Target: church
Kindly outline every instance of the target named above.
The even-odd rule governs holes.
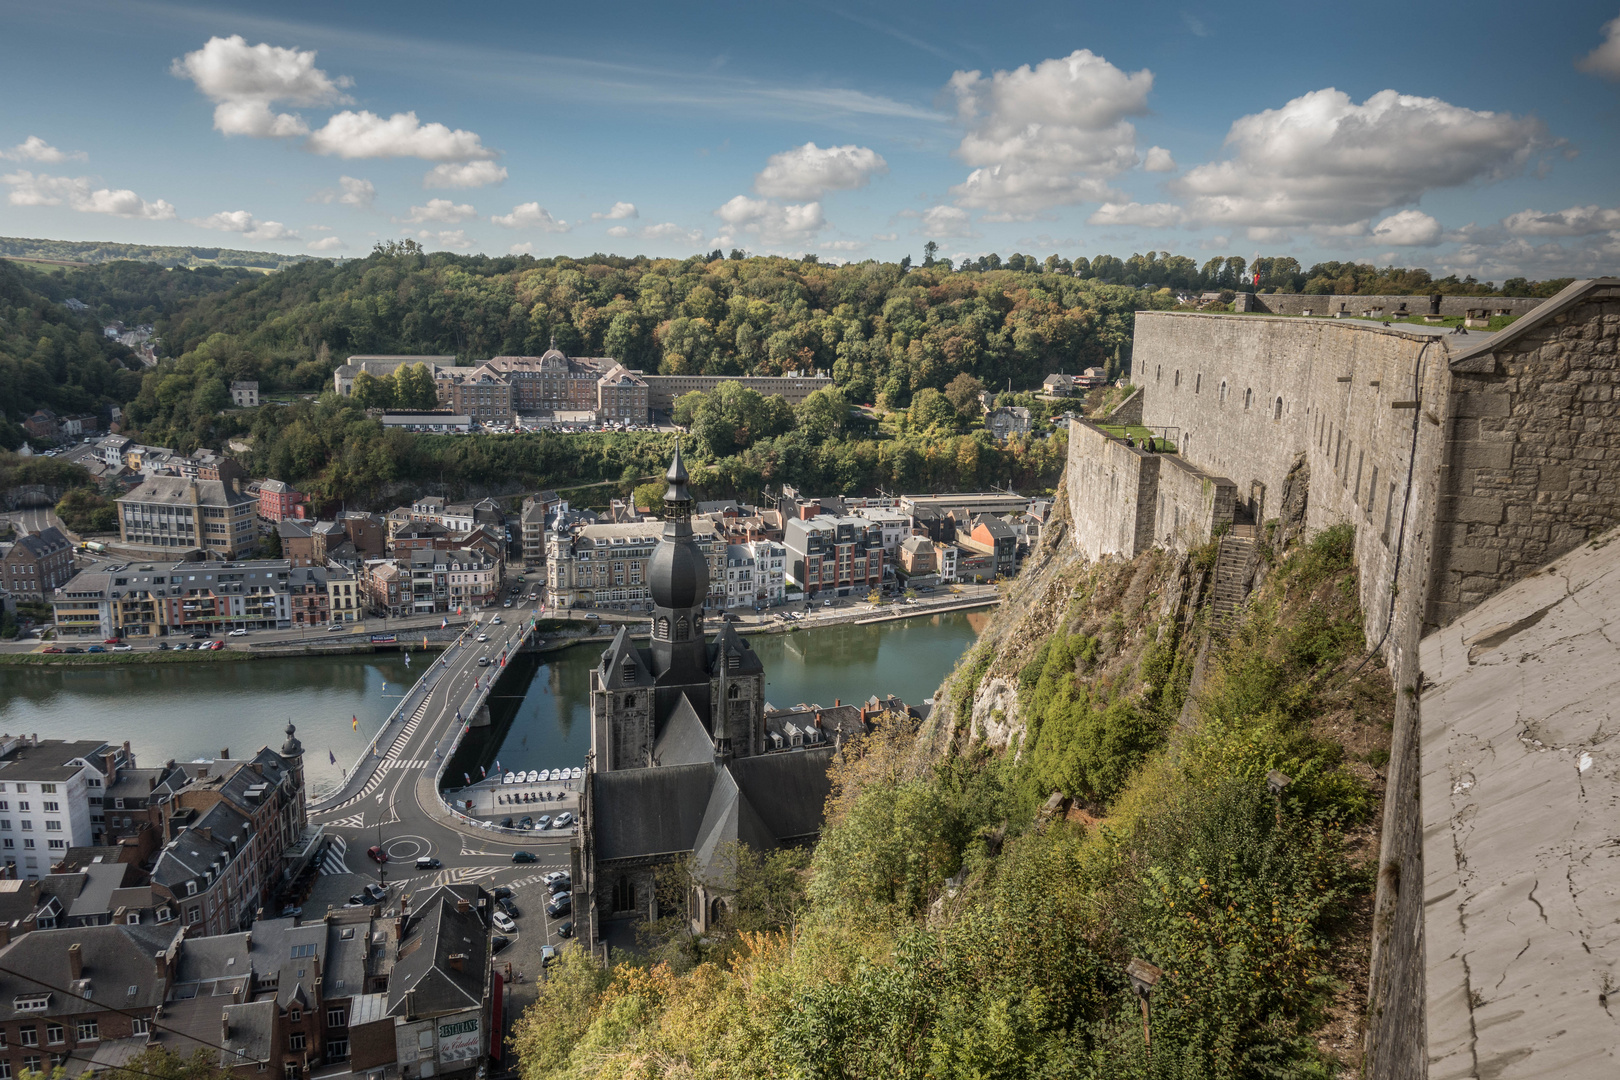
[[[811,726],[786,747],[767,724],[764,665],[734,624],[723,617],[711,638],[704,623],[709,569],[692,531],[693,500],[678,445],[667,473],[662,537],[647,567],[653,607],[649,644],[635,645],[628,626],[622,627],[591,671],[592,764],[588,774],[582,840],[586,879],[594,902],[591,923],[599,935],[608,920],[658,918],[653,876],[657,867],[694,854],[703,884],[693,889],[688,913],[696,930],[706,930],[727,903],[727,846],[741,842],[756,851],[813,841],[819,831],[830,784],[827,773],[836,741],[819,727]]]

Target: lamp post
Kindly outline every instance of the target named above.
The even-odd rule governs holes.
[[[1161,969],[1137,957],[1132,957],[1126,966],[1126,974],[1139,1000],[1143,1018],[1144,1042],[1147,1053],[1151,1059],[1150,1006],[1150,996],[1157,982],[1162,975]]]

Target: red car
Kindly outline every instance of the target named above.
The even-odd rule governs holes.
[[[225,643],[221,640],[212,640],[208,646],[210,650],[220,650],[225,647]]]
[[[50,646],[40,650],[44,654],[60,654],[64,651],[60,647]]]
[[[111,637],[104,639],[103,644],[110,645],[115,645],[120,643],[120,639],[116,637]]]
[[[374,861],[380,863],[386,863],[388,859],[387,853],[379,846],[374,845],[369,848],[367,854]]]

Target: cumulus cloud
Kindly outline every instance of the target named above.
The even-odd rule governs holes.
[[[1503,220],[1503,227],[1510,233],[1529,236],[1572,237],[1620,230],[1620,209],[1606,208],[1595,205],[1586,205],[1549,213],[1534,209],[1527,209],[1511,215]]]
[[[1591,52],[1575,62],[1577,69],[1609,80],[1620,81],[1620,16],[1608,22],[1603,28],[1604,41]]]
[[[450,224],[460,223],[478,216],[477,210],[469,204],[455,204],[451,199],[435,198],[420,206],[411,206],[406,218],[394,220],[409,223],[440,222]]]
[[[867,186],[873,176],[887,174],[887,162],[872,149],[853,145],[819,147],[812,141],[803,145],[771,156],[765,168],[755,176],[754,190],[759,195],[794,200],[817,200],[828,191],[856,189]]]
[[[329,204],[335,203],[353,206],[363,209],[370,209],[373,204],[376,193],[375,185],[368,180],[341,175],[338,188],[328,188],[317,191],[308,201]]]
[[[644,240],[682,242],[695,245],[700,244],[704,236],[703,230],[687,229],[674,223],[666,222],[643,227],[640,234]]]
[[[528,202],[514,207],[510,213],[490,217],[493,223],[510,228],[535,228],[548,232],[567,232],[570,227],[568,222],[556,219],[536,202]]]
[[[789,244],[806,241],[827,225],[819,202],[786,205],[767,199],[755,199],[739,194],[714,211],[714,215],[726,223],[727,229],[721,240],[721,247],[732,243],[731,233],[740,232],[755,237],[767,244]]]
[[[483,145],[478,134],[461,129],[452,129],[438,122],[422,123],[414,111],[395,113],[386,119],[367,110],[345,110],[330,117],[324,126],[310,134],[309,146],[315,152],[349,159],[411,157],[440,162],[458,162],[493,159],[495,152]]]
[[[38,136],[30,135],[22,142],[13,147],[8,151],[0,151],[0,159],[22,160],[51,164],[61,163],[70,160],[87,161],[88,155],[83,152],[66,152],[49,144]]]
[[[1400,246],[1433,246],[1441,241],[1444,230],[1434,217],[1414,209],[1401,211],[1383,219],[1374,226],[1370,236],[1379,243]]]
[[[612,226],[607,231],[608,235],[617,238],[624,238],[628,237],[632,234],[632,230],[626,226]]]
[[[1144,170],[1150,172],[1176,172],[1179,167],[1168,150],[1157,145],[1149,148],[1144,157]]]
[[[309,241],[306,246],[309,251],[322,252],[345,249],[347,245],[338,236],[328,236]]]
[[[1184,218],[1180,207],[1169,203],[1156,203],[1146,204],[1135,202],[1120,203],[1105,202],[1087,218],[1088,224],[1107,226],[1137,226],[1153,228],[1165,228],[1180,224]]]
[[[1577,239],[1567,244],[1554,240],[1537,244],[1523,237],[1514,237],[1499,243],[1464,244],[1441,260],[1440,270],[1447,273],[1472,274],[1481,279],[1498,281],[1513,276],[1545,279],[1555,277],[1588,277],[1612,274],[1614,266],[1620,262],[1620,234],[1606,233]]]
[[[1358,105],[1345,93],[1328,87],[1299,97],[1278,108],[1243,117],[1233,124],[1226,139],[1232,158],[1196,167],[1172,183],[1172,189],[1190,198],[1188,217],[1202,223],[1266,226],[1342,224],[1365,219],[1392,206],[1415,202],[1427,190],[1495,180],[1517,172],[1533,152],[1550,144],[1543,124],[1536,118],[1462,108],[1437,99],[1381,91]]]
[[[473,241],[468,238],[464,230],[457,229],[440,231],[422,230],[416,234],[419,239],[427,243],[430,248],[435,245],[439,248],[450,250],[467,250],[473,246]]]
[[[912,234],[935,238],[972,238],[980,235],[973,229],[971,216],[967,211],[955,206],[940,204],[929,208],[918,214],[906,213],[901,216],[917,216],[920,220],[918,228]]]
[[[299,235],[280,222],[258,220],[249,211],[237,210],[216,213],[206,218],[194,219],[192,223],[211,230],[241,233],[246,239],[263,240],[297,239]]]
[[[606,212],[594,212],[590,215],[592,220],[619,220],[634,219],[639,217],[638,210],[634,203],[618,201]]]
[[[302,106],[348,102],[343,89],[353,84],[347,77],[332,78],[313,64],[317,53],[273,46],[265,43],[249,46],[240,35],[211,38],[204,47],[172,62],[171,73],[192,81],[203,94],[216,103],[213,126],[224,134],[258,137],[285,137],[306,135],[310,129],[302,117],[294,113],[278,113],[271,107],[280,101]]]
[[[827,249],[837,251],[859,251],[864,249],[866,245],[863,241],[848,239],[844,240],[835,240],[826,242],[820,246]]]
[[[9,187],[8,200],[10,204],[20,206],[48,206],[65,205],[74,211],[152,220],[172,220],[176,216],[174,206],[163,199],[147,201],[128,189],[95,188],[88,177],[57,177],[21,170],[0,176],[0,183]]]
[[[509,247],[508,254],[517,255],[532,255],[535,249],[535,244],[531,241],[516,243]]]
[[[991,210],[990,220],[1028,220],[1056,206],[1105,198],[1109,193],[1105,180],[1137,164],[1134,126],[1124,118],[1145,113],[1154,75],[1146,69],[1129,74],[1084,48],[1064,57],[984,76],[978,71],[957,71],[946,88],[956,99],[958,119],[968,129],[954,153],[975,170],[951,192],[961,206]]]
[[[507,169],[487,160],[461,164],[446,163],[436,166],[424,176],[423,187],[433,189],[453,189],[476,188],[503,183],[508,177]]]

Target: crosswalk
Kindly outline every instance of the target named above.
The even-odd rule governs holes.
[[[350,872],[345,859],[346,851],[346,843],[342,836],[334,834],[320,864],[320,874],[325,875],[342,875]]]
[[[356,814],[346,817],[328,821],[322,824],[331,827],[357,829],[364,827],[364,814]]]
[[[385,762],[383,768],[399,770],[413,770],[426,768],[430,765],[429,761],[424,759],[406,760],[402,758]]]
[[[481,867],[464,867],[443,869],[434,874],[432,880],[432,885],[449,885],[467,883],[497,874],[505,867],[498,866],[483,866]]]

